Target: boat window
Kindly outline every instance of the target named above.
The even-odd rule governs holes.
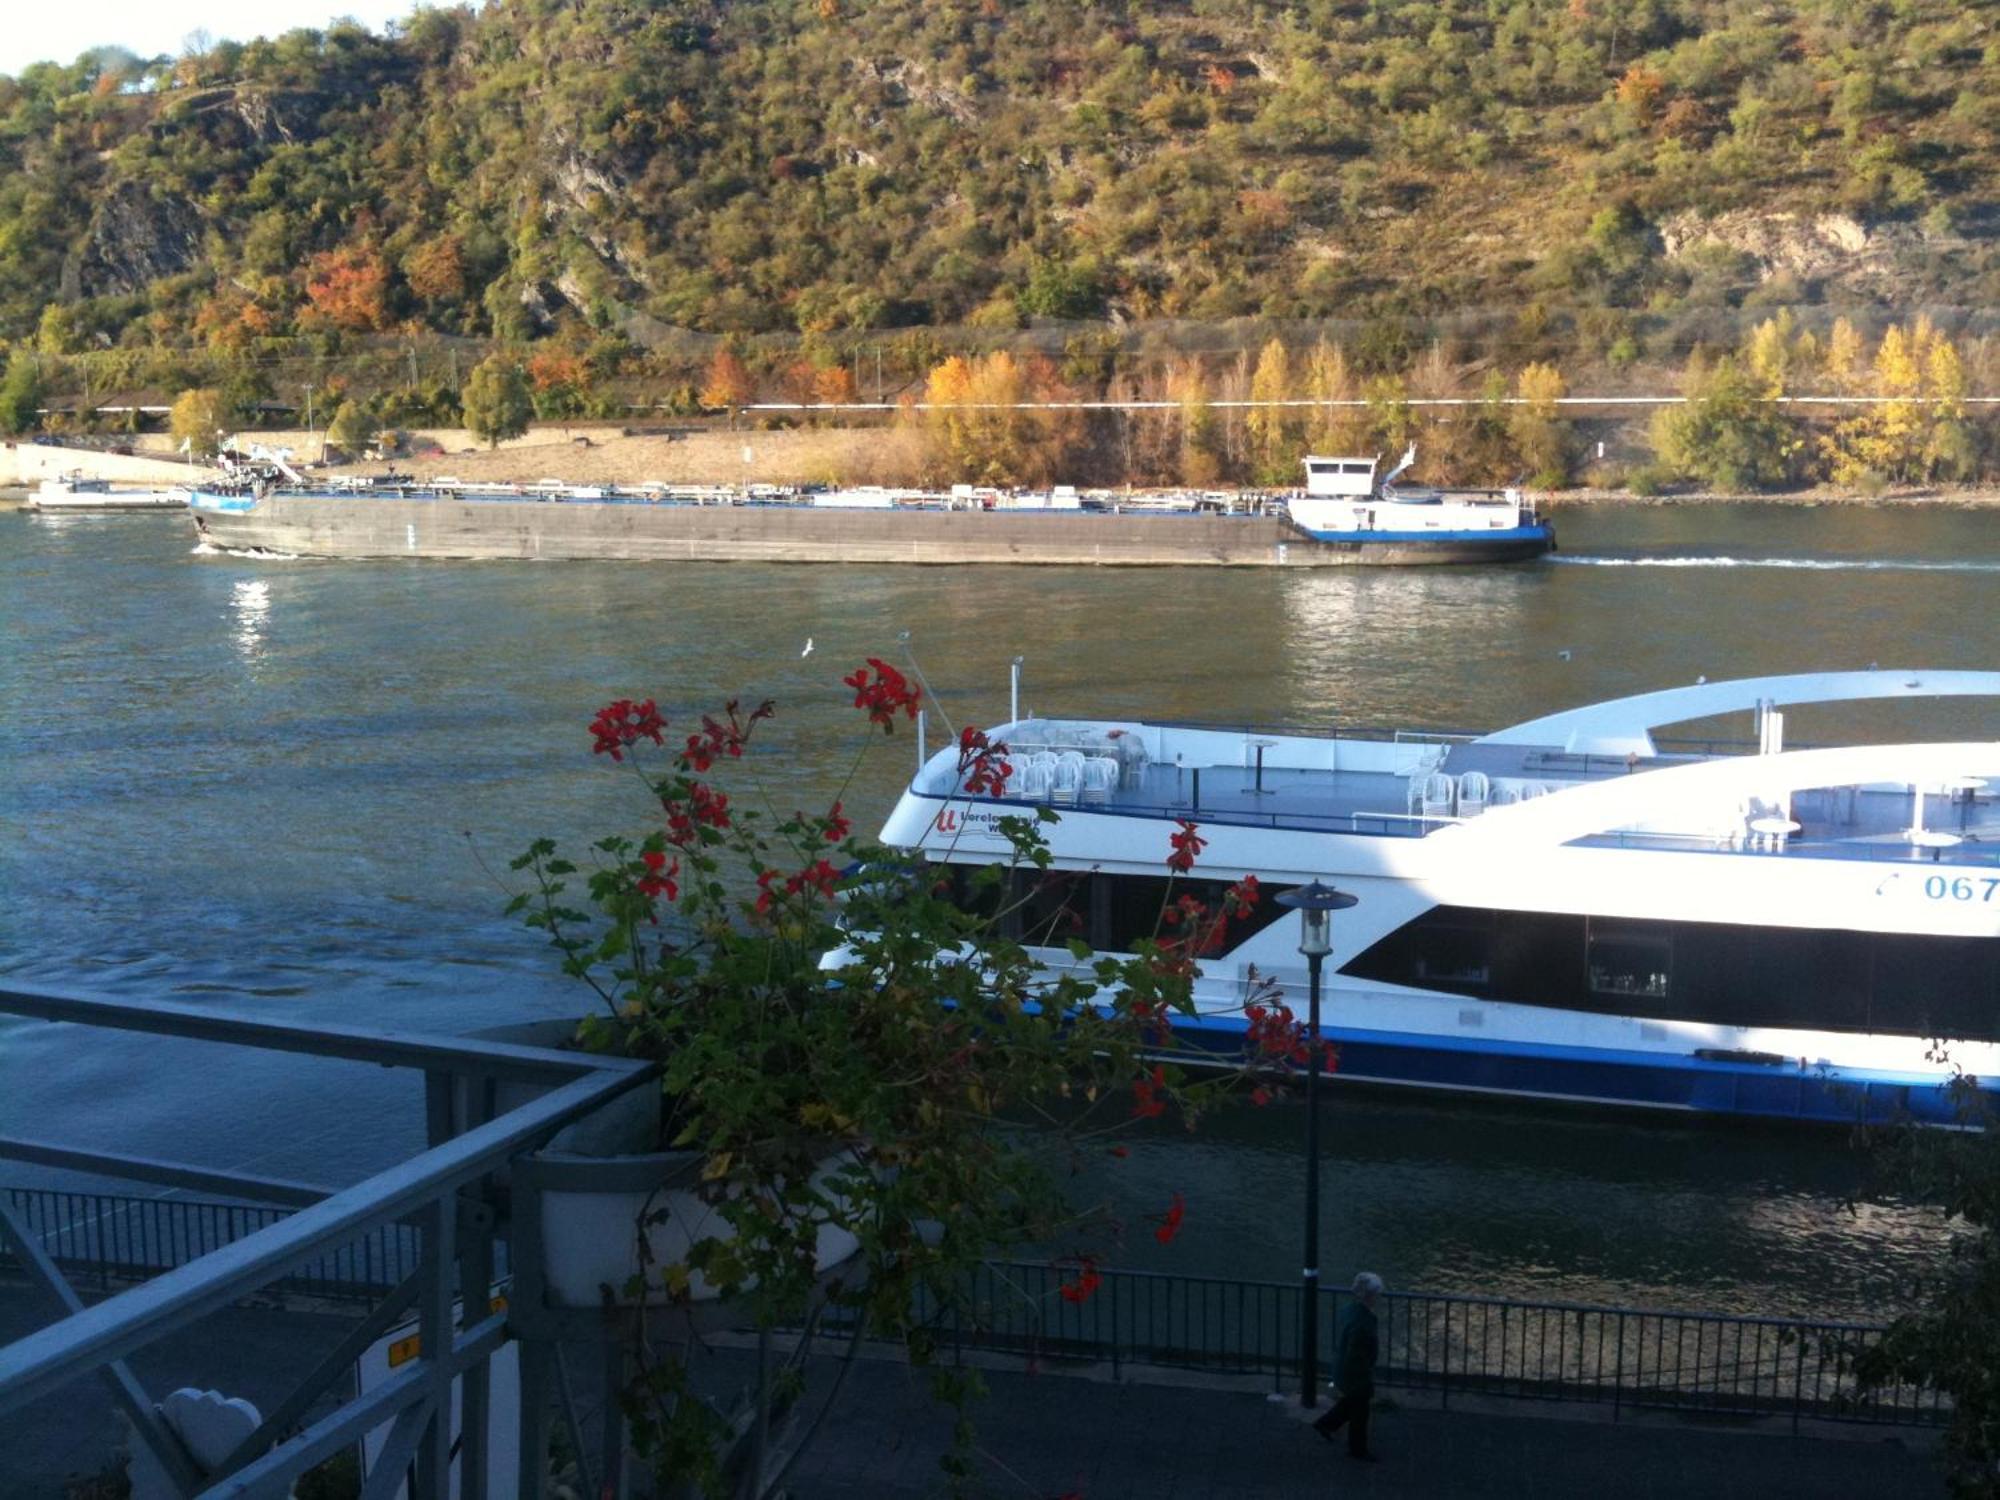
[[[2000,1041],[2000,938],[1624,919],[1440,906],[1385,936],[1343,967],[1344,974],[1419,988],[1543,1007],[1717,1025]]]
[[[1451,921],[1440,923],[1426,931],[1414,951],[1412,968],[1417,979],[1427,985],[1450,989],[1487,986],[1491,978],[1495,914],[1491,912],[1469,912]]]
[[[1587,983],[1594,996],[1641,997],[1648,1001],[1662,1001],[1669,995],[1672,964],[1672,936],[1659,930],[1662,924],[1625,922],[1592,918],[1588,924]]]
[[[1179,934],[1175,923],[1161,924],[1167,901],[1191,896],[1211,912],[1219,911],[1229,882],[1063,870],[1015,869],[1009,878],[1005,865],[938,864],[946,898],[961,909],[985,918],[1002,916],[1001,933],[1031,946],[1062,947],[1075,937],[1101,952],[1133,952],[1140,940],[1157,936],[1168,941]],[[1252,912],[1230,918],[1212,938],[1204,956],[1227,952],[1287,914],[1268,894]]]
[[[1030,946],[1062,947],[1073,939],[1089,940],[1092,904],[1090,897],[1091,874],[1084,872],[1026,867],[1015,870],[1019,917],[1019,939]]]

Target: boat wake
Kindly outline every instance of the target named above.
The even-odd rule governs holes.
[[[203,540],[192,547],[190,556],[234,556],[250,558],[262,561],[271,560],[298,560],[302,555],[260,548],[219,548]]]
[[[1560,555],[1547,560],[1558,565],[1604,567],[1781,569],[1821,571],[2000,573],[2000,560],[1954,560],[1760,557],[1674,555],[1635,557]]]

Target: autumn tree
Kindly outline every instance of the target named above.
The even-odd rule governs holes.
[[[1929,405],[1922,461],[1927,477],[1963,480],[1971,478],[1977,467],[1977,447],[1966,419],[1965,402],[1967,384],[1964,366],[1955,347],[1949,340],[1939,336],[1932,341],[1924,363],[1924,386]]]
[[[1220,448],[1222,436],[1210,398],[1207,377],[1198,359],[1191,358],[1182,362],[1174,371],[1171,383],[1172,396],[1179,406],[1181,429],[1179,470],[1182,482],[1196,486],[1212,485],[1221,478]]]
[[[819,367],[814,374],[812,391],[813,401],[823,405],[850,405],[857,400],[856,382],[851,368],[843,364],[834,364]]]
[[[1315,402],[1308,439],[1312,452],[1333,456],[1363,456],[1374,449],[1366,409],[1355,404],[1359,399],[1354,375],[1341,345],[1318,342],[1307,362],[1306,377],[1307,395]]]
[[[403,260],[403,273],[410,290],[417,296],[431,303],[455,302],[464,296],[466,289],[463,242],[454,234],[444,234],[422,242],[411,249]]]
[[[929,371],[924,390],[925,424],[930,437],[932,457],[940,472],[958,475],[969,474],[972,466],[968,403],[971,398],[972,374],[970,363],[962,356],[953,355],[942,361]]]
[[[362,247],[345,247],[313,257],[309,270],[305,290],[306,305],[305,323],[344,331],[365,332],[381,329],[389,320],[387,302],[389,271],[378,251]]]
[[[1837,483],[1870,486],[1925,478],[1925,453],[1930,423],[1924,399],[1925,364],[1936,335],[1927,319],[1920,318],[1910,331],[1894,324],[1885,330],[1872,363],[1872,395],[1886,398],[1843,421],[1821,441],[1831,476]]]
[[[526,360],[523,371],[527,378],[536,417],[548,421],[577,416],[585,410],[592,384],[588,361],[576,349],[552,345],[535,350]]]
[[[1415,439],[1420,456],[1418,471],[1432,483],[1449,484],[1469,482],[1474,476],[1476,438],[1464,408],[1446,405],[1426,405],[1414,409]],[[1463,399],[1463,378],[1440,344],[1433,341],[1411,372],[1410,382],[1412,395],[1429,403]]]
[[[718,347],[710,363],[698,400],[705,409],[733,412],[752,399],[755,388],[749,372],[741,359],[729,345],[725,344]]]
[[[1260,405],[1251,407],[1245,419],[1251,444],[1253,478],[1260,484],[1281,484],[1290,477],[1297,457],[1296,424],[1288,408],[1280,405]],[[1252,402],[1275,403],[1291,398],[1290,360],[1283,344],[1274,337],[1263,347],[1249,388]]]
[[[169,429],[172,436],[187,444],[192,452],[212,454],[217,451],[225,422],[226,406],[221,392],[214,388],[191,388],[181,392],[172,405],[169,418]]]
[[[1865,345],[1860,334],[1845,317],[1839,317],[1830,331],[1823,363],[1825,379],[1835,392],[1848,392],[1853,390],[1865,371],[1866,358]]]
[[[500,441],[525,434],[535,411],[529,381],[518,360],[503,352],[494,353],[473,370],[466,383],[461,400],[465,424],[474,437],[487,441],[492,448]]]
[[[1573,454],[1568,424],[1560,419],[1558,402],[1567,390],[1561,374],[1553,365],[1537,362],[1525,366],[1516,377],[1516,405],[1510,410],[1509,435],[1533,486],[1556,489],[1568,483]]]

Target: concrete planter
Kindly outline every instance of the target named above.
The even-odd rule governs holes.
[[[659,1268],[684,1260],[696,1244],[732,1233],[723,1214],[694,1191],[702,1160],[700,1153],[671,1152],[600,1159],[565,1153],[542,1153],[535,1159],[545,1305],[557,1309],[602,1309],[608,1302],[629,1307],[628,1284],[649,1267],[655,1294]],[[816,1267],[822,1273],[841,1265],[857,1251],[860,1242],[847,1231],[824,1225],[818,1235]],[[719,1292],[697,1273],[690,1283],[689,1301],[722,1309]],[[843,1156],[823,1162],[819,1174],[831,1174],[846,1165]]]

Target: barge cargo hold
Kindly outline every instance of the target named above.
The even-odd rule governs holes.
[[[787,562],[1279,566],[1393,565],[1514,561],[1537,557],[1553,545],[1546,525],[1313,535],[1280,513],[1238,514],[1090,511],[842,508],[791,503],[697,503],[618,496],[589,500],[477,495],[446,491],[376,489],[349,494],[274,490],[260,495],[196,492],[189,509],[201,540],[217,549],[345,558],[674,560]]]

